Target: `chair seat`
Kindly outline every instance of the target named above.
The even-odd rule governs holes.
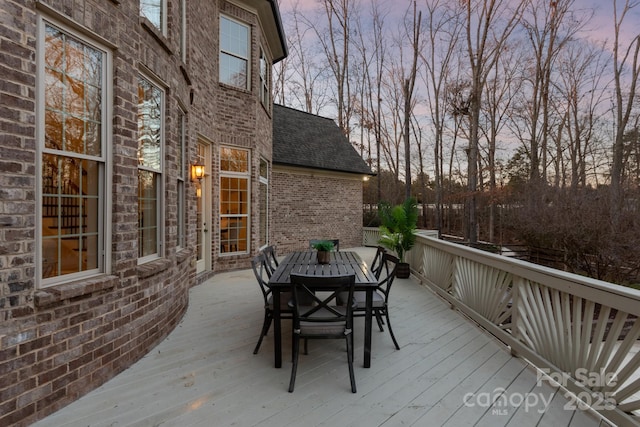
[[[292,310],[291,306],[292,296],[292,292],[280,292],[280,310],[282,311],[291,312]],[[270,310],[273,310],[273,297],[270,293],[267,300],[268,306]]]
[[[300,321],[300,335],[303,336],[312,335],[316,336],[331,335],[343,335],[345,331],[346,321],[338,322],[323,322],[320,320],[335,317],[327,309],[320,309],[314,313],[309,317],[313,318],[317,318],[320,322],[306,321]],[[346,307],[333,307],[342,314],[346,313]],[[313,306],[301,306],[300,309],[305,311],[311,309]]]
[[[366,307],[366,291],[355,291],[353,295],[353,299],[356,305],[355,310],[364,310]],[[385,304],[385,300],[383,295],[379,291],[374,291],[372,297],[372,308],[382,308]],[[349,296],[345,293],[341,293],[338,297],[339,304],[344,304],[346,299]]]

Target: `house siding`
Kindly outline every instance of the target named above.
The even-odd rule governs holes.
[[[291,251],[308,249],[310,239],[340,239],[340,249],[361,246],[363,237],[362,216],[362,175],[333,173],[301,168],[293,168],[274,165],[271,194],[272,217],[271,240],[277,247],[278,253],[286,253]]]
[[[26,426],[61,408],[120,373],[151,350],[173,330],[187,309],[189,288],[215,272],[247,266],[258,245],[258,216],[252,215],[250,254],[220,258],[217,238],[212,242],[212,271],[197,278],[195,268],[195,191],[186,175],[186,245],[177,248],[177,170],[178,110],[183,109],[187,115],[185,164],[192,164],[196,156],[196,142],[200,136],[212,143],[212,188],[213,235],[217,236],[218,148],[223,145],[251,149],[252,206],[257,200],[259,157],[271,160],[271,116],[258,100],[258,50],[263,37],[256,14],[225,1],[187,0],[188,51],[186,64],[181,61],[178,49],[179,35],[173,23],[178,22],[177,2],[168,1],[168,34],[163,35],[138,14],[138,0],[0,0],[0,11],[9,18],[0,22],[0,239],[0,426]],[[90,39],[94,36],[112,48],[112,79],[107,83],[111,93],[111,137],[109,142],[110,194],[110,270],[96,277],[43,287],[36,277],[36,217],[38,180],[36,130],[36,30],[38,14],[72,27]],[[137,83],[140,72],[162,83],[165,94],[164,122],[163,217],[164,238],[162,258],[138,266],[138,236]],[[218,85],[218,21],[220,10],[251,25],[251,87],[245,91]]]

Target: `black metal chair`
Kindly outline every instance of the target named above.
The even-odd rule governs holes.
[[[377,246],[376,254],[375,255],[371,265],[371,270],[374,274],[377,279],[379,279],[382,269],[382,259],[384,254],[386,254],[386,250],[385,248],[381,246]]]
[[[267,272],[269,279],[273,273],[279,265],[276,254],[275,247],[272,245],[266,247],[261,251],[264,256],[265,262],[266,262]]]
[[[385,252],[382,256],[379,274],[377,274],[379,282],[376,289],[373,293],[372,300],[372,308],[376,318],[380,331],[384,331],[383,325],[385,324],[382,316],[386,317],[386,324],[396,349],[399,350],[400,348],[392,329],[389,317],[389,298],[391,287],[395,279],[397,266],[399,262],[398,258]],[[362,291],[356,291],[353,296],[356,306],[354,310],[354,317],[360,317],[365,316],[366,306],[366,292]],[[345,292],[339,296],[339,303],[344,304],[348,301],[352,301]]]
[[[289,390],[293,393],[297,371],[301,338],[305,338],[305,355],[308,351],[307,344],[307,339],[345,339],[347,346],[347,356],[351,386],[351,391],[356,394],[356,388],[353,364],[353,309],[356,304],[337,305],[337,296],[343,293],[353,298],[355,275],[337,276],[308,276],[291,274],[291,280],[293,295],[293,362]]]
[[[328,241],[333,243],[335,251],[339,251],[339,239],[313,239],[309,240],[309,248],[313,250],[313,245],[319,242],[324,241]]]
[[[273,309],[272,292],[264,275],[270,276],[269,269],[264,254],[260,253],[251,260],[251,265],[258,283],[263,295],[264,301],[264,320],[259,339],[255,348],[253,354],[257,354],[261,345],[263,338],[267,334],[273,319]],[[282,292],[280,302],[280,310],[282,318],[293,318],[293,311],[289,304],[291,297],[291,292]]]

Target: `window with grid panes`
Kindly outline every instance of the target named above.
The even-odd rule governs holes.
[[[221,147],[220,152],[220,184],[219,188],[220,198],[219,202],[220,210],[220,242],[222,254],[233,253],[247,253],[249,249],[249,230],[250,198],[249,187],[250,177],[249,150]]]
[[[106,143],[109,123],[105,101],[109,77],[107,63],[110,59],[110,52],[65,27],[40,18],[41,37],[38,41],[38,66],[44,78],[39,83],[38,96],[40,100],[39,133],[40,168],[38,172],[40,196],[38,237],[41,262],[38,266],[42,286],[105,272],[108,239],[107,210],[106,196],[108,191]]]
[[[164,94],[162,90],[143,76],[139,76],[138,83],[138,252],[139,262],[143,262],[162,256],[162,179],[163,157],[163,101]]]
[[[250,55],[249,42],[250,31],[248,26],[225,16],[220,16],[220,53],[219,66],[220,74],[219,78],[221,83],[237,87],[243,89],[248,89],[249,85],[249,59]]]

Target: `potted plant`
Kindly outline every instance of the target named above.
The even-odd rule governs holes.
[[[408,278],[410,274],[409,264],[404,259],[406,252],[410,250],[415,244],[416,240],[415,231],[417,227],[418,214],[417,201],[413,198],[407,198],[402,205],[392,206],[384,201],[379,204],[379,213],[381,221],[381,225],[379,228],[381,232],[381,237],[378,243],[386,248],[395,252],[400,260],[396,272],[396,277],[403,278]]]
[[[330,261],[330,253],[334,248],[334,243],[328,240],[320,240],[312,244],[312,247],[317,250],[317,257],[318,263],[323,264],[328,264]]]

